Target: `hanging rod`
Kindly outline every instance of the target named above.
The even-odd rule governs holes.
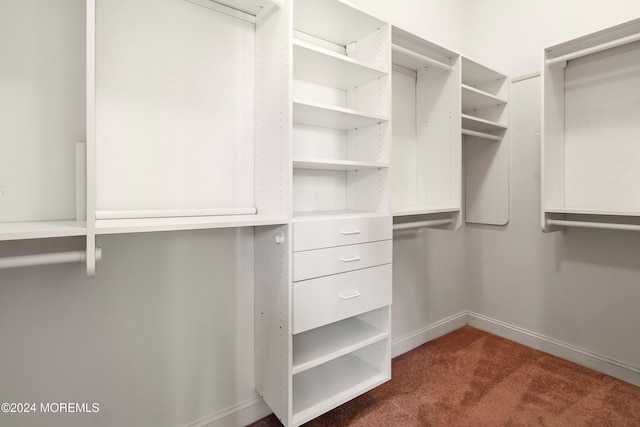
[[[245,208],[217,208],[195,209],[166,209],[144,210],[102,210],[96,211],[96,220],[125,219],[158,218],[179,217],[214,216],[241,215],[256,215],[258,210],[254,207],[247,207]]]
[[[547,219],[547,224],[550,226],[575,227],[578,228],[591,228],[604,229],[619,230],[636,231],[640,231],[640,225],[630,224],[608,223],[565,220]]]
[[[392,54],[396,54],[408,56],[413,59],[418,61],[424,65],[431,66],[447,71],[452,71],[453,67],[447,64],[438,61],[423,55],[419,54],[408,49],[397,45],[392,43]]]
[[[86,262],[86,252],[82,251],[72,251],[70,252],[65,252],[31,255],[19,256],[0,258],[0,269],[34,266],[57,264],[80,262]],[[96,261],[102,259],[102,252],[101,248],[96,248]]]
[[[564,62],[598,52],[628,44],[640,40],[640,33],[639,33],[624,37],[604,43],[560,56],[546,60],[547,64],[551,65]]]
[[[393,229],[394,231],[412,229],[416,229],[432,227],[449,224],[450,224],[454,221],[450,218],[446,218],[444,219],[440,219],[420,221],[404,223],[394,224]]]
[[[466,129],[462,129],[461,133],[464,135],[477,137],[490,140],[494,140],[497,141],[501,139],[501,137],[494,135],[482,132],[475,131]]]

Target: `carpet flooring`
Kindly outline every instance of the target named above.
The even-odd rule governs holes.
[[[585,426],[640,427],[640,388],[575,364],[471,327],[467,326],[423,345],[394,359],[392,363],[392,380],[307,423],[307,427],[435,426]],[[252,424],[251,427],[276,427],[282,424],[272,415]]]

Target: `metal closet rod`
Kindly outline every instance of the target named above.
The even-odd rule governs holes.
[[[0,258],[0,269],[34,266],[57,264],[79,262],[85,262],[87,258],[85,251],[70,251],[68,252],[64,252],[40,254]],[[100,247],[95,250],[96,262],[102,258],[102,251]]]
[[[454,221],[450,218],[446,218],[444,219],[439,219],[420,221],[405,223],[393,224],[393,230],[395,231],[399,230],[416,229],[431,227],[450,224]]]
[[[640,33],[639,33],[624,37],[594,46],[553,58],[547,60],[547,64],[551,65],[564,62],[598,52],[628,44],[640,40]]]
[[[579,221],[565,220],[547,219],[547,224],[550,226],[575,227],[578,228],[591,228],[604,229],[619,230],[636,231],[640,231],[640,225],[630,224],[611,223],[593,222]]]

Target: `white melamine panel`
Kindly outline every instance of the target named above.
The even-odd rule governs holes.
[[[7,240],[16,240],[40,238],[62,237],[67,236],[79,236],[86,235],[87,232],[84,221],[29,221],[27,222],[6,222],[0,223],[0,241]]]
[[[3,121],[0,130],[0,222],[44,221],[71,220],[76,219],[76,179],[84,180],[84,176],[76,177],[76,143],[86,141],[85,88],[85,2],[74,0],[55,0],[44,2],[26,0],[22,1],[5,1],[0,3],[0,115]],[[67,222],[61,228],[48,221],[44,228],[54,229],[55,234],[64,234]],[[69,231],[73,234],[84,225],[79,223]]]
[[[386,117],[390,115],[391,87],[389,77],[385,76],[360,85],[347,91],[347,107],[361,112]]]
[[[638,139],[640,132],[640,65],[640,43],[626,46],[569,62],[565,72],[565,206],[569,208],[583,208],[614,211],[640,211],[640,195],[636,185],[640,180],[640,143]]]
[[[356,317],[353,317],[299,334],[293,336],[293,366],[292,371],[294,375],[371,344],[389,338],[389,332],[378,328]]]
[[[347,159],[347,132],[340,130],[293,124],[293,157],[309,157],[323,159]]]
[[[367,268],[392,262],[392,240],[385,240],[383,241],[335,247],[297,252],[293,253],[293,281],[299,281],[360,269]]]
[[[357,218],[337,220],[330,220],[296,223],[293,227],[293,251],[300,251],[369,242],[375,241],[388,240],[392,238],[392,218],[388,216],[384,217],[370,218]]]
[[[378,267],[368,268],[306,281],[297,282],[293,284],[293,333],[296,334],[335,322],[391,304],[392,276],[392,268],[389,263]]]
[[[293,119],[294,123],[312,126],[342,130],[347,130],[375,124],[388,121],[390,117],[377,114],[367,113],[348,108],[334,106],[329,104],[321,104],[313,102],[297,101],[293,103]]]
[[[293,167],[296,169],[310,169],[321,170],[344,171],[351,171],[367,169],[387,168],[389,164],[381,163],[366,162],[343,160],[330,160],[307,158],[299,158],[295,157],[293,160]]]
[[[379,367],[374,367],[366,363],[353,354],[349,354],[294,376],[293,381],[294,396],[293,407],[293,415],[294,425],[300,425],[337,406],[385,382],[390,379],[390,375]],[[382,346],[387,345],[385,342],[375,345]]]
[[[504,130],[508,127],[504,124],[464,114],[462,114],[462,128],[474,131],[483,132],[487,132],[500,131]]]
[[[347,90],[386,75],[385,71],[375,68],[364,62],[337,53],[327,49],[302,40],[294,40],[293,49],[294,60],[293,65],[293,78],[299,79],[323,85]]]
[[[304,169],[295,169],[293,172],[293,213],[311,211],[325,211],[342,210],[346,209],[346,201],[347,195],[346,191],[347,181],[346,172],[342,171],[331,171]]]
[[[388,27],[386,23],[363,13],[338,0],[296,0],[294,4],[293,25],[294,29],[334,43],[343,46],[347,45],[377,31],[379,28]]]
[[[97,210],[243,207],[254,206],[254,60],[255,26],[186,1],[162,0],[144,0],[133,2],[122,0],[98,0],[97,14],[96,79],[96,110]]]
[[[490,107],[500,107],[508,102],[505,98],[491,94],[463,84],[462,87],[462,112],[471,111],[475,109]]]

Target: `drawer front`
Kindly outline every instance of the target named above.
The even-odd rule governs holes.
[[[340,220],[333,220],[302,222],[293,224],[293,251],[299,251],[331,247],[392,239],[393,232],[392,227],[392,217],[357,218]]]
[[[293,334],[299,333],[391,304],[392,298],[392,268],[391,264],[300,282],[293,284]]]
[[[385,241],[344,246],[293,253],[293,281],[298,281],[350,271],[390,263],[392,262],[392,240]]]

